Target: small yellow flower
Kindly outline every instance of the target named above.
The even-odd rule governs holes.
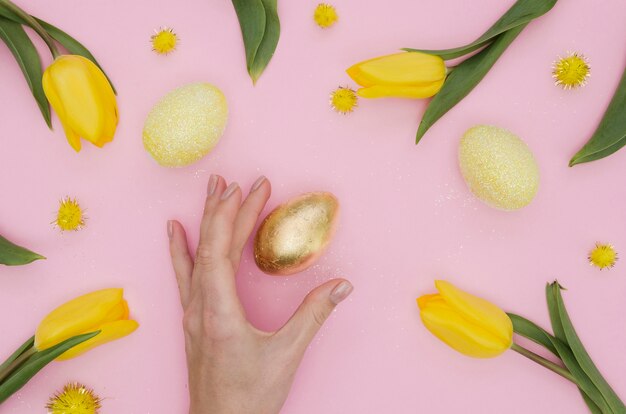
[[[618,255],[614,248],[611,244],[606,244],[596,243],[596,247],[589,253],[588,259],[591,265],[595,266],[601,269],[613,267],[618,259]]]
[[[67,197],[60,201],[60,205],[58,210],[57,217],[53,223],[63,231],[76,231],[85,226],[85,217],[81,208],[77,200]]]
[[[90,389],[79,383],[70,383],[65,385],[62,391],[54,394],[49,400],[46,406],[49,414],[97,414],[101,406],[101,399]]]
[[[358,98],[354,90],[348,87],[339,87],[330,94],[330,104],[332,108],[336,111],[340,113],[345,114],[352,112],[357,105],[358,107]]]
[[[330,27],[336,23],[338,19],[338,16],[335,7],[329,4],[324,3],[320,3],[316,8],[314,14],[314,19],[317,24],[322,28],[326,28]]]
[[[175,50],[177,45],[179,41],[178,37],[172,28],[163,27],[158,30],[159,31],[155,30],[155,34],[151,36],[152,50],[158,54],[167,54]]]
[[[591,69],[587,59],[583,55],[575,52],[569,53],[566,57],[560,58],[554,62],[553,67],[552,75],[555,80],[555,84],[567,89],[577,88],[586,85],[588,79],[590,75]]]

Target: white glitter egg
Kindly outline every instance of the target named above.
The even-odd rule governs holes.
[[[532,153],[527,145],[518,137],[512,133],[502,128],[486,125],[477,125],[467,130],[460,141],[459,152],[459,163],[461,172],[468,186],[474,195],[489,205],[504,210],[516,210],[528,205],[536,195],[539,184],[539,169]]]
[[[218,142],[224,131],[228,115],[228,109],[226,99],[222,92],[214,85],[207,83],[193,83],[176,89],[167,94],[152,108],[145,121],[143,132],[143,141],[144,147],[160,165],[170,167],[180,167],[189,165],[199,160],[211,151]]]

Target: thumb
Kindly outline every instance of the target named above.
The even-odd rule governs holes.
[[[298,351],[304,352],[309,344],[323,324],[337,305],[350,295],[353,289],[352,285],[349,281],[342,279],[333,279],[319,286],[311,291],[305,298],[302,303],[291,318],[278,333],[285,341],[289,342],[291,346],[295,346]]]

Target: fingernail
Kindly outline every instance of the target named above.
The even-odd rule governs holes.
[[[264,176],[260,176],[254,183],[251,188],[250,192],[253,192],[257,190],[263,183],[266,179],[266,177]]]
[[[338,304],[349,296],[353,290],[352,284],[347,281],[343,281],[337,286],[333,290],[330,295],[330,299],[334,304]]]
[[[208,196],[212,196],[215,191],[217,186],[218,181],[218,177],[215,175],[211,174],[211,175],[208,182],[207,192]]]
[[[173,235],[173,222],[170,220],[168,220],[167,223],[167,233],[169,238],[171,239]]]
[[[231,196],[236,190],[239,187],[237,183],[235,181],[228,186],[224,192],[221,197],[221,200],[225,200]]]

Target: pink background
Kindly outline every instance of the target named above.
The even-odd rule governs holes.
[[[426,102],[406,100],[361,101],[358,110],[347,117],[335,113],[328,107],[328,93],[339,85],[355,86],[343,71],[353,63],[405,47],[442,48],[465,44],[479,35],[514,2],[497,0],[335,1],[341,21],[329,30],[320,30],[311,20],[316,1],[279,1],[283,32],[275,57],[255,88],[247,76],[238,22],[230,1],[98,1],[60,0],[51,2],[25,2],[32,13],[62,27],[85,43],[101,62],[118,89],[121,120],[115,141],[101,150],[87,144],[79,155],[68,146],[55,116],[55,132],[48,131],[9,51],[0,45],[1,127],[0,233],[49,257],[30,266],[0,269],[0,355],[7,355],[31,334],[40,319],[55,306],[79,294],[104,287],[122,286],[141,328],[130,337],[99,348],[78,359],[52,364],[0,408],[0,413],[41,413],[48,396],[69,381],[82,381],[104,398],[102,413],[184,413],[188,405],[180,306],[167,250],[165,220],[177,217],[189,230],[195,243],[208,174],[217,172],[247,188],[262,173],[271,178],[274,190],[268,209],[304,191],[330,190],[340,198],[343,209],[337,238],[319,263],[301,275],[283,278],[265,276],[255,266],[248,248],[238,280],[239,293],[251,320],[260,328],[275,329],[284,323],[309,289],[334,276],[348,277],[356,287],[352,296],[338,308],[309,348],[283,412],[288,414],[339,413],[587,413],[575,387],[511,351],[493,360],[474,360],[455,353],[434,338],[420,323],[414,298],[433,289],[434,278],[443,278],[549,327],[543,291],[546,282],[558,278],[568,289],[564,298],[585,345],[615,390],[626,398],[624,306],[626,262],[604,273],[587,265],[586,255],[596,241],[611,242],[626,257],[626,186],[626,150],[594,163],[568,168],[567,161],[593,132],[614,91],[626,63],[626,11],[623,0],[561,0],[550,13],[529,25],[475,90],[428,133],[418,147],[413,138]],[[153,104],[172,88],[194,81],[213,82],[224,91],[230,106],[230,119],[223,140],[209,156],[186,169],[168,169],[158,166],[141,147],[142,122]],[[534,152],[541,171],[541,188],[533,204],[519,212],[501,212],[488,207],[470,195],[457,168],[457,144],[465,129],[482,122],[506,127],[524,139]],[[550,71],[553,59],[569,50],[586,54],[594,72],[586,88],[567,92],[553,86]],[[62,234],[50,225],[61,197],[77,197],[89,217],[85,230]],[[181,39],[179,50],[165,58],[150,51],[149,36],[161,25],[173,26]]]

